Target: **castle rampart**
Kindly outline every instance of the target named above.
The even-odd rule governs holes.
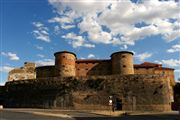
[[[53,77],[57,77],[58,76],[58,72],[55,67],[56,66],[38,66],[40,67],[36,67],[36,76],[37,80],[39,78],[44,78]]]
[[[76,63],[76,76],[78,77],[82,77],[96,75],[109,75],[113,74],[111,72],[111,61],[109,60],[77,60]]]
[[[172,89],[175,84],[174,75],[174,69],[170,68],[165,68],[160,64],[145,62],[141,64],[133,64],[133,53],[126,51],[122,51],[111,54],[111,59],[99,60],[83,60],[77,59],[75,54],[71,52],[63,51],[54,53],[55,59],[55,65],[51,66],[40,66],[35,69],[34,64],[30,64],[26,63],[24,67],[12,70],[9,74],[9,82],[6,83],[5,88],[8,91],[5,91],[5,107],[43,107],[47,108],[51,107],[58,108],[86,109],[109,109],[108,100],[109,100],[109,96],[113,96],[113,101],[116,105],[118,110],[133,111],[171,111],[171,102],[173,102],[173,89]],[[36,77],[26,77],[30,79],[25,79],[24,74],[36,75]],[[18,81],[13,81],[14,76],[20,75],[17,80]]]
[[[30,79],[35,79],[36,77],[35,67],[35,63],[25,62],[24,65],[24,67],[18,68],[16,68],[10,71],[8,76],[8,80],[11,81],[19,80]]]

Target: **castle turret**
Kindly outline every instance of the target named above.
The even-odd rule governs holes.
[[[119,51],[121,52],[116,52],[111,55],[112,67],[112,74],[124,74],[122,75],[127,74],[134,74],[133,59],[133,53],[128,51]]]
[[[55,69],[59,72],[56,72],[60,75],[58,76],[65,77],[75,76],[76,70],[75,66],[76,56],[74,53],[66,51],[60,51],[62,52],[58,52],[54,53],[55,59]]]

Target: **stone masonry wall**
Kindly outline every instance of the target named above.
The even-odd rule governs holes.
[[[40,66],[42,67],[37,67],[36,70],[36,78],[38,79],[43,78],[56,77],[58,76],[58,72],[56,68],[54,67],[56,66]]]
[[[164,76],[156,75],[114,75],[112,76],[101,76],[81,77],[73,78],[75,77],[61,78],[62,77],[47,78],[34,80],[31,82],[25,81],[9,82],[5,85],[7,86],[6,100],[5,107],[11,106],[18,107],[35,107],[44,106],[47,108],[51,108],[76,109],[85,109],[85,110],[89,109],[93,110],[97,109],[101,110],[108,109],[110,107],[108,103],[109,99],[109,96],[114,96],[114,98],[119,99],[122,103],[122,110],[127,111],[171,111],[170,91],[171,93],[170,85],[169,81]]]
[[[111,61],[109,60],[104,60],[100,61],[96,60],[88,61],[81,61],[77,60],[76,63],[76,77],[90,76],[93,75],[110,75],[111,73]]]
[[[24,67],[18,68],[16,68],[10,71],[8,77],[8,81],[19,80],[31,79],[35,79],[36,77],[35,67],[35,63],[33,63],[25,62],[24,65]]]
[[[89,81],[90,85],[93,89],[82,89],[73,93],[74,104],[75,104],[77,108],[75,109],[80,109],[84,108],[95,109],[102,108],[107,109],[109,108],[108,104],[109,96],[113,95],[117,98],[121,100],[122,100],[122,110],[129,111],[169,111],[171,110],[171,106],[170,95],[171,89],[169,89],[169,84],[165,77],[157,75],[130,75],[122,76],[118,75],[116,76],[112,76],[94,77],[81,79],[87,84],[87,81]],[[94,87],[93,85],[93,81],[95,82]],[[96,81],[99,81],[99,86],[98,84]]]

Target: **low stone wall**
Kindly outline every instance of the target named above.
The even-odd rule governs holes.
[[[53,108],[61,108],[66,109],[64,108],[79,109],[109,109],[109,96],[113,96],[114,106],[122,106],[121,110],[128,111],[171,111],[170,96],[170,92],[171,92],[169,80],[166,79],[166,77],[158,75],[114,75],[112,76],[97,76],[85,77],[73,78],[75,77],[62,78],[58,77],[50,78],[39,79],[31,81],[25,80],[27,81],[22,81],[10,82],[6,84],[7,93],[6,94],[6,106],[14,106],[18,107],[29,106],[35,106],[33,107],[41,106]]]
[[[170,93],[169,82],[166,78],[166,77],[158,75],[122,75],[124,76],[118,75],[114,75],[112,76],[94,76],[83,78],[78,78],[79,81],[84,81],[84,87],[86,84],[86,88],[84,88],[80,86],[78,87],[81,91],[79,91],[79,95],[77,95],[79,98],[84,96],[84,101],[80,103],[83,103],[86,107],[88,103],[86,103],[88,97],[89,101],[90,100],[89,104],[94,104],[103,103],[105,107],[108,103],[108,96],[112,95],[121,100],[122,100],[122,110],[131,111],[136,111],[134,110],[141,111],[170,111],[171,109]],[[93,99],[89,99],[93,96],[96,96],[100,97],[98,103],[95,98]],[[93,94],[88,92],[90,88],[95,91],[97,92]],[[82,89],[86,95],[86,96],[82,94]],[[107,95],[101,94],[103,93],[99,91],[103,91]]]

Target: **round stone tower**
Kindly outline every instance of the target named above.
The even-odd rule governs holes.
[[[121,52],[116,52],[111,55],[112,69],[112,74],[123,74],[121,75],[130,74],[134,74],[133,59],[133,53],[128,51],[119,51]]]
[[[76,55],[74,53],[66,51],[60,51],[62,52],[58,52],[54,53],[55,59],[55,69],[56,69],[59,76],[64,77],[68,77],[75,76],[76,70],[75,65],[76,59]]]

